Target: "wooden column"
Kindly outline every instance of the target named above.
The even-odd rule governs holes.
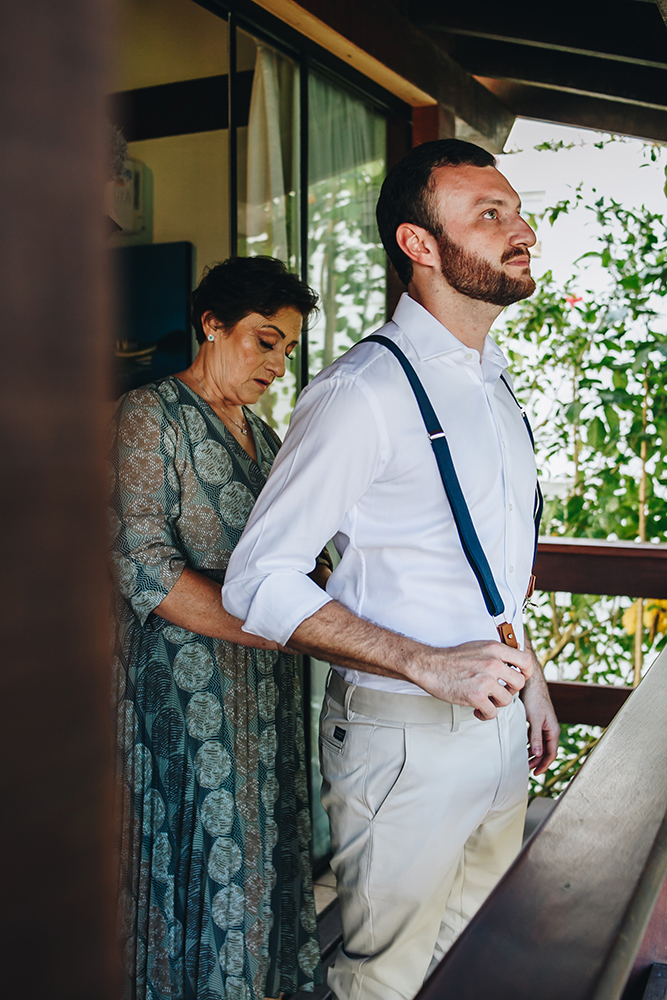
[[[0,294],[2,377],[0,433],[2,452],[2,545],[0,730],[3,748],[0,788],[2,808],[2,897],[0,928],[3,956],[0,993],[9,1000],[102,1000],[113,995],[111,817],[105,538],[103,526],[102,429],[106,413],[109,304],[105,288],[102,196],[107,157],[103,99],[107,65],[107,0],[23,0],[3,4],[0,10],[0,198],[3,202],[0,235]]]
[[[455,115],[451,110],[438,103],[436,104],[413,108],[413,146],[417,146],[424,142],[437,139],[455,137]]]

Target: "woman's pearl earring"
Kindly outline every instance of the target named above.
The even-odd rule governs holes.
[[[214,342],[215,340],[215,338],[213,334],[209,334],[207,338],[209,340],[207,341]]]

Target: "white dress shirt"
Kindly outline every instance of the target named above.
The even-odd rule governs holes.
[[[318,375],[299,396],[284,444],[229,564],[222,596],[226,610],[245,621],[244,631],[285,644],[299,625],[333,598],[360,617],[430,645],[447,648],[470,640],[499,638],[475,578],[465,557],[423,421],[409,382],[395,357],[382,344],[360,344]],[[531,443],[519,409],[500,377],[508,362],[497,344],[487,336],[482,355],[462,343],[424,308],[404,293],[392,319],[380,332],[397,343],[412,363],[441,422],[471,516],[517,637],[522,639],[521,609],[532,567],[534,539],[533,510],[537,473]],[[400,693],[425,693],[410,682],[340,667],[339,671],[349,683]],[[331,537],[341,558],[324,591],[308,578],[319,552]]]

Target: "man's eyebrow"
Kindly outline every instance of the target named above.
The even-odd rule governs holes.
[[[475,207],[486,205],[504,206],[509,203],[506,199],[483,196],[475,202]],[[521,203],[519,200],[517,210],[521,212]]]

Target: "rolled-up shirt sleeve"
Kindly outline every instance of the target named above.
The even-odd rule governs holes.
[[[378,399],[361,377],[337,373],[312,382],[297,402],[287,436],[241,538],[232,555],[226,575],[222,596],[226,611],[245,621],[244,630],[285,645],[298,626],[332,599],[308,577],[323,546],[339,531],[344,520],[379,472],[388,455],[387,433]]]

